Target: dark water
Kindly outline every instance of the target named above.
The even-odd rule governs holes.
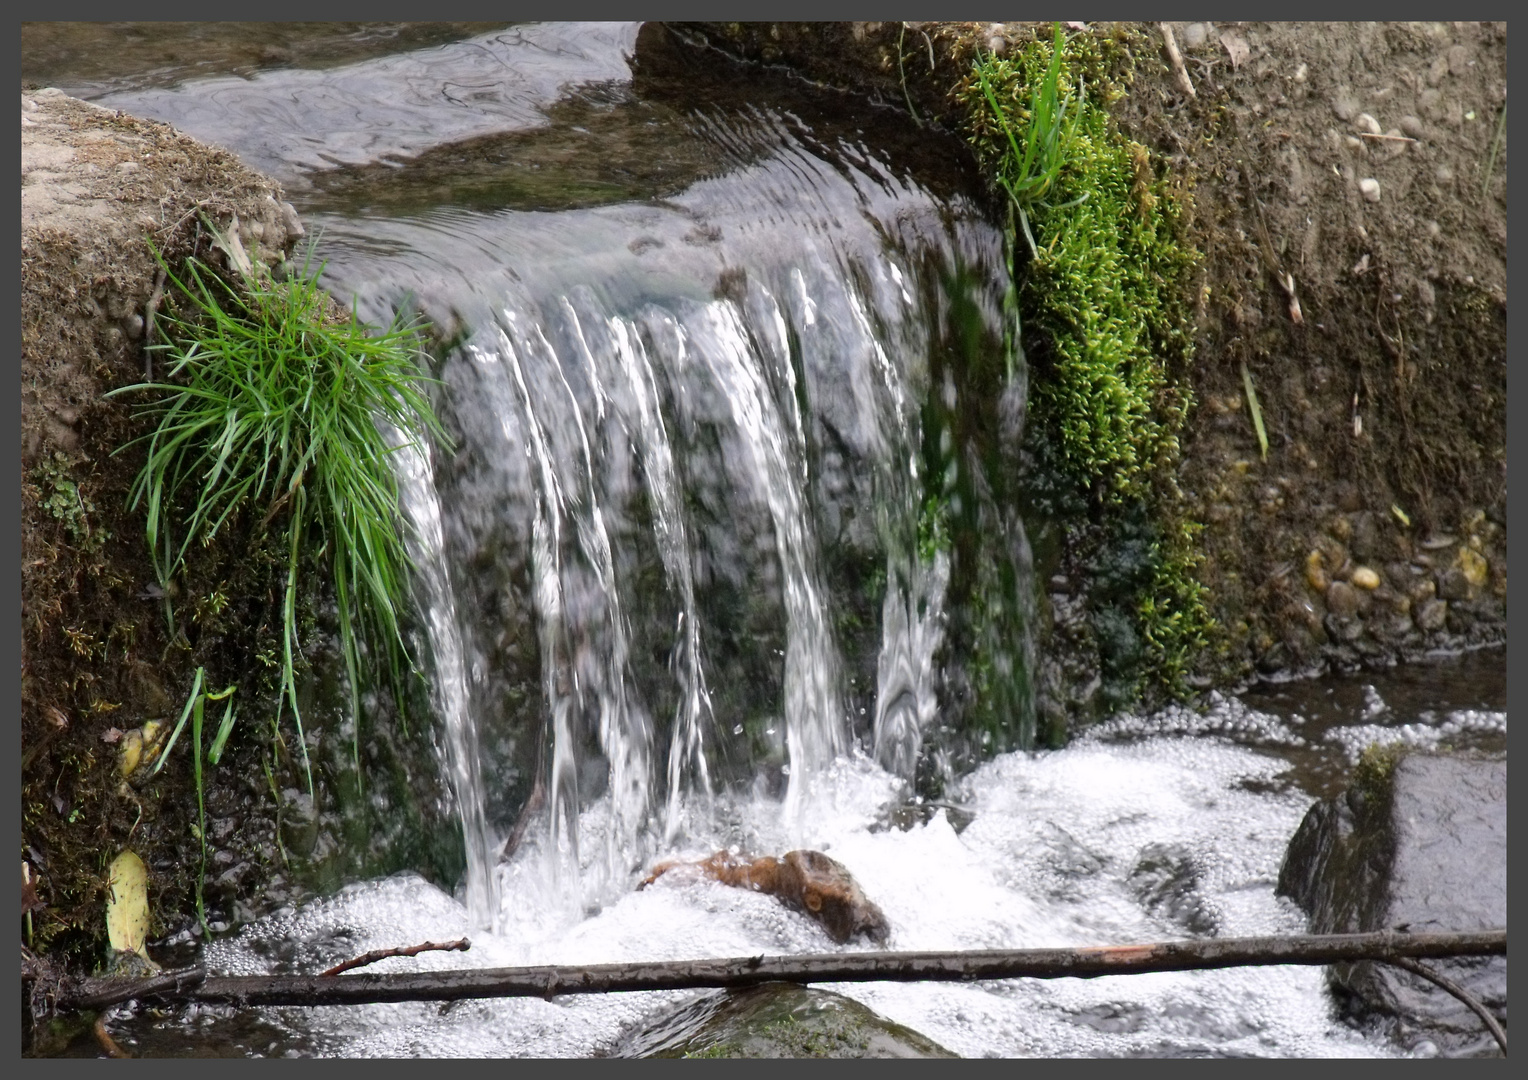
[[[958,151],[898,117],[762,76],[719,77],[636,24],[526,24],[476,33],[379,25],[314,32],[27,30],[45,80],[220,143],[282,179],[315,234],[328,285],[377,322],[417,309],[453,341],[437,359],[440,409],[460,449],[399,461],[420,572],[420,650],[432,660],[439,751],[462,817],[469,872],[454,896],[412,876],[352,884],[335,896],[252,924],[207,950],[209,967],[234,972],[309,970],[371,948],[472,933],[477,965],[822,951],[821,934],[764,898],[693,884],[631,892],[642,867],[659,854],[817,846],[845,863],[888,914],[895,948],[972,948],[1158,940],[1199,932],[1145,908],[1129,881],[1144,852],[1169,843],[1193,854],[1204,925],[1220,935],[1298,932],[1301,916],[1271,893],[1283,845],[1312,799],[1335,791],[1363,745],[1386,740],[1505,749],[1504,656],[1498,649],[1385,672],[1265,687],[1194,710],[1114,718],[1060,752],[1032,753],[1033,587],[1025,523],[1012,508],[1026,387],[1022,359],[1003,351],[1004,247]],[[1024,985],[841,988],[965,1055],[1396,1056],[1409,1048],[1370,1041],[1337,1021],[1317,971],[1271,969]],[[687,997],[683,994],[320,1010],[118,1012],[117,1038],[143,1055],[591,1055]],[[547,795],[512,859],[497,856],[537,786]]]

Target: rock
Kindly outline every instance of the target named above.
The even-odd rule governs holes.
[[[1489,565],[1485,557],[1470,548],[1461,548],[1458,555],[1458,566],[1471,586],[1477,589],[1484,586],[1489,576]]]
[[[1382,129],[1380,124],[1376,118],[1367,113],[1360,113],[1354,121],[1357,128],[1361,131],[1373,134],[1380,134]]]
[[[1381,197],[1379,180],[1370,177],[1359,180],[1359,190],[1367,201],[1375,203],[1379,202]]]
[[[1446,600],[1453,600],[1458,601],[1471,599],[1472,593],[1472,587],[1469,579],[1465,572],[1460,567],[1453,567],[1441,573],[1438,578],[1437,589],[1437,595]]]
[[[1364,756],[1344,796],[1314,804],[1289,844],[1276,889],[1308,912],[1312,933],[1343,933],[1405,928],[1415,932],[1488,929],[1506,926],[1506,761],[1415,753],[1404,756],[1372,748]],[[1332,965],[1328,973],[1345,1007],[1394,1027],[1420,1027],[1446,1054],[1491,1054],[1496,1048],[1475,1015],[1453,997],[1408,972],[1368,962]],[[1506,957],[1427,961],[1430,967],[1461,985],[1505,1021]]]
[[[885,943],[890,927],[880,907],[868,900],[845,866],[818,851],[796,850],[778,859],[769,856],[750,860],[723,850],[700,862],[669,861],[658,864],[638,888],[644,888],[669,871],[688,868],[698,870],[706,877],[728,885],[766,893],[819,922],[834,941],[843,944],[860,933],[878,943]]]
[[[1356,587],[1368,590],[1376,589],[1380,584],[1380,578],[1377,572],[1366,566],[1358,566],[1352,572],[1350,578],[1351,584]]]
[[[1326,571],[1322,554],[1319,550],[1312,550],[1308,555],[1306,561],[1306,576],[1309,586],[1319,592],[1325,593],[1331,583]]]
[[[1441,630],[1446,624],[1448,609],[1448,601],[1434,598],[1424,600],[1415,607],[1414,620],[1417,627],[1426,632]]]
[[[846,996],[792,983],[775,982],[739,991],[723,991],[709,994],[623,1038],[609,1055],[613,1057],[672,1058],[956,1058],[955,1054],[920,1033],[882,1017],[864,1005]]]
[[[1185,48],[1192,49],[1202,46],[1208,38],[1208,29],[1204,23],[1200,22],[1187,24],[1183,31],[1183,43]]]
[[[1326,592],[1326,603],[1328,611],[1338,619],[1350,619],[1358,613],[1358,596],[1352,585],[1341,581],[1331,582]]]

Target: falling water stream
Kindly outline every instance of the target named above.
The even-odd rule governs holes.
[[[317,241],[327,285],[376,323],[419,312],[451,339],[437,358],[435,397],[457,451],[407,450],[397,460],[441,757],[461,824],[467,872],[444,888],[414,874],[361,882],[245,926],[205,948],[208,968],[228,973],[310,972],[369,949],[470,935],[471,952],[388,959],[374,971],[850,950],[766,897],[690,879],[633,887],[656,858],[814,846],[844,863],[886,912],[898,950],[1124,943],[1199,934],[1300,933],[1304,918],[1272,891],[1285,840],[1364,740],[1393,737],[1505,744],[1505,712],[1498,689],[1406,698],[1337,712],[1283,690],[1105,723],[1058,752],[1034,752],[1029,677],[1034,652],[1031,555],[1014,497],[1026,385],[1022,358],[1004,353],[1004,245],[953,150],[896,114],[823,98],[773,79],[723,81],[674,57],[645,64],[635,24],[534,24],[329,64],[219,74],[215,50],[198,79],[100,78],[78,88],[106,105],[173,122],[283,180]],[[1317,969],[1274,968],[1046,982],[834,987],[964,1055],[1405,1055],[1339,1021]],[[677,992],[477,1002],[119,1016],[123,1035],[148,1052],[277,1055],[596,1055],[695,994]],[[1142,899],[1139,869],[1152,851],[1178,860],[1193,903],[1163,913]]]

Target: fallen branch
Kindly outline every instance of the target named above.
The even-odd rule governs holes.
[[[1497,1020],[1481,1002],[1456,982],[1407,957],[1396,957],[1386,962],[1411,972],[1435,984],[1470,1008],[1482,1021],[1501,1049],[1505,1057],[1507,1053],[1507,1041],[1506,1034]]]
[[[549,999],[560,994],[747,987],[778,980],[811,983],[882,981],[973,981],[1018,978],[1086,978],[1154,972],[1274,965],[1322,965],[1341,961],[1507,954],[1506,930],[1412,934],[1387,931],[1363,934],[1215,939],[1121,946],[961,952],[859,952],[742,958],[396,973],[364,973],[340,978],[315,975],[181,977],[176,980],[85,979],[59,988],[58,1007],[95,1010],[131,999],[227,1003],[244,1006],[304,1006],[540,996]]]
[[[398,956],[414,956],[426,951],[466,951],[470,949],[470,941],[464,938],[455,941],[443,943],[426,942],[420,945],[373,950],[337,965],[320,973],[320,977],[333,977],[349,970],[374,963],[383,959]]]

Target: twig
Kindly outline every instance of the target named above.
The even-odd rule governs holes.
[[[94,1020],[93,1029],[95,1037],[109,1058],[131,1058],[130,1054],[121,1048],[106,1030],[104,1022],[104,1015],[100,1015]]]
[[[440,943],[427,942],[419,945],[408,947],[398,947],[373,950],[321,972],[319,978],[337,976],[346,971],[371,964],[386,958],[398,956],[414,956],[426,951],[466,951],[470,949],[470,941],[464,938],[452,942]]]
[[[162,266],[157,273],[154,286],[145,310],[144,331],[145,382],[152,382],[152,360],[153,354],[150,347],[152,344],[158,307],[162,301],[166,279],[166,271]]]
[[[1179,87],[1191,100],[1197,97],[1196,93],[1186,69],[1183,57],[1176,42],[1172,29],[1168,23],[1162,21],[1158,26],[1163,36],[1167,53],[1173,69],[1176,81]]]
[[[181,991],[144,992],[145,980],[87,979],[65,989],[58,1004],[66,1008],[99,1008],[134,998],[231,1003],[243,1006],[299,1006],[546,996],[550,989],[561,994],[741,987],[782,980],[806,983],[886,981],[970,981],[1018,978],[1077,978],[1247,966],[1288,965],[1316,966],[1342,961],[1469,955],[1506,955],[1507,938],[1505,930],[1415,934],[1384,931],[1364,934],[1211,939],[1125,946],[960,952],[871,952],[536,967],[397,973],[363,973],[340,979],[309,975],[261,976],[213,976]]]
[[[1413,143],[1419,142],[1417,139],[1405,136],[1389,134],[1384,134],[1368,132],[1358,132],[1359,137],[1364,138]]]
[[[1386,962],[1411,972],[1435,984],[1459,1000],[1477,1014],[1501,1048],[1503,1055],[1507,1056],[1507,1038],[1498,1021],[1480,1001],[1452,980],[1407,957],[1397,957]]]

